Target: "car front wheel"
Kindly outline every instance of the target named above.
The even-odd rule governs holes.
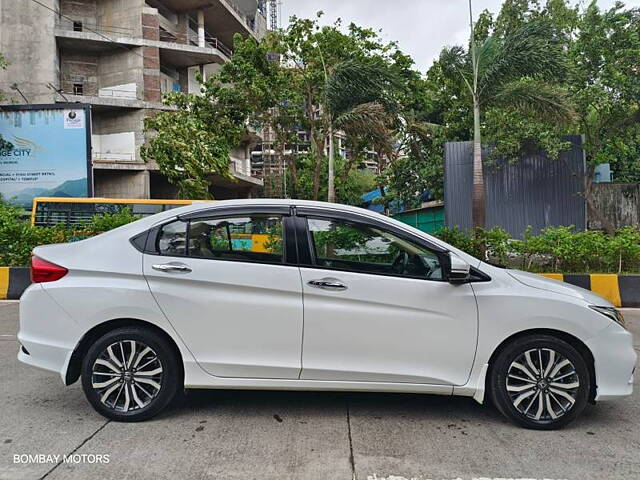
[[[556,337],[541,334],[519,338],[510,343],[498,355],[491,369],[490,383],[492,399],[498,410],[507,417],[526,428],[548,430],[560,428],[575,419],[586,406],[591,386],[591,381],[588,366],[581,354],[570,344]]]
[[[180,378],[177,360],[172,348],[164,337],[153,331],[137,327],[123,327],[107,333],[95,341],[86,354],[82,366],[82,381],[83,389],[90,403],[102,415],[113,420],[130,422],[146,420],[156,415],[168,405],[174,397],[179,387]]]

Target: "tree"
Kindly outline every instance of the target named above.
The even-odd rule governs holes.
[[[640,50],[640,8],[624,10],[623,4],[619,2],[607,11],[601,11],[593,0],[578,20],[567,49],[570,63],[570,74],[568,78],[568,88],[576,104],[577,118],[577,127],[585,137],[584,147],[587,160],[584,195],[590,215],[598,220],[609,233],[613,230],[611,223],[594,205],[593,194],[593,179],[595,167],[602,163],[609,162],[619,166],[622,172],[638,169],[637,155],[627,153],[631,149],[637,151],[640,126],[640,77],[638,57]],[[625,157],[631,160],[626,166],[622,161]]]
[[[321,187],[322,172],[325,156],[325,146],[329,151],[327,166],[327,197],[331,202],[336,200],[335,174],[337,170],[334,165],[338,157],[334,151],[333,144],[336,131],[348,132],[347,136],[352,147],[359,147],[388,139],[387,126],[388,97],[394,84],[390,68],[391,54],[398,49],[395,44],[382,44],[374,31],[350,24],[346,32],[342,32],[340,21],[330,26],[319,27],[317,20],[301,19],[292,16],[289,27],[281,35],[281,51],[286,68],[291,69],[301,90],[302,103],[300,127],[306,131],[309,139],[309,154],[313,169],[311,198],[318,199]],[[343,171],[350,172],[354,163],[348,160]],[[304,161],[299,166],[306,166],[308,162]],[[357,151],[352,159],[358,159]]]
[[[548,22],[528,22],[506,30],[503,36],[494,32],[482,42],[476,42],[476,33],[471,15],[471,35],[469,48],[456,47],[446,48],[441,53],[439,62],[447,75],[457,74],[464,84],[473,113],[473,227],[485,227],[485,215],[484,182],[482,167],[482,113],[484,109],[495,107],[506,107],[540,118],[544,117],[556,121],[569,121],[573,113],[565,92],[553,81],[562,77],[566,69],[562,47]]]
[[[372,146],[378,146],[380,150],[390,149],[388,127],[389,115],[384,105],[385,100],[384,96],[393,80],[391,73],[387,66],[382,61],[365,61],[354,59],[338,63],[331,74],[326,76],[326,99],[322,109],[326,117],[327,133],[329,145],[328,192],[328,202],[335,202],[334,170],[333,165],[335,157],[333,137],[336,128],[345,132],[348,137],[354,138],[358,136],[366,138]]]
[[[164,111],[145,119],[145,130],[155,134],[146,145],[141,147],[141,156],[147,161],[156,160],[162,174],[166,176],[171,183],[177,186],[179,197],[196,199],[211,198],[209,190],[210,182],[208,177],[213,174],[232,179],[229,167],[231,149],[239,144],[246,131],[245,123],[248,115],[248,103],[233,87],[223,84],[217,77],[213,77],[203,85],[201,95],[174,93],[167,94],[164,100],[167,105],[174,107],[175,111]]]
[[[594,0],[583,9],[567,0],[548,0],[544,3],[534,0],[507,0],[504,4],[492,30],[492,35],[502,37],[532,24],[545,24],[556,42],[560,45],[567,74],[554,77],[553,82],[567,92],[566,97],[574,111],[573,120],[568,124],[531,112],[523,112],[517,104],[493,106],[485,110],[483,121],[483,136],[496,144],[495,155],[516,160],[524,148],[532,144],[545,151],[552,158],[558,158],[560,151],[568,145],[561,138],[568,133],[579,133],[584,135],[583,147],[587,161],[583,193],[590,218],[594,218],[609,231],[613,230],[610,222],[596,207],[593,200],[593,180],[595,167],[603,162],[613,165],[616,179],[620,181],[640,181],[640,168],[638,164],[640,125],[639,119],[640,77],[638,73],[638,53],[640,49],[640,9],[625,9],[621,1],[608,10],[601,11]]]

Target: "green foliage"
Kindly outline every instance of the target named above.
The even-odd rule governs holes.
[[[229,166],[230,150],[239,144],[245,130],[244,124],[248,114],[248,103],[232,87],[222,84],[218,77],[212,77],[203,86],[201,95],[188,95],[181,93],[165,94],[164,103],[176,109],[172,111],[164,111],[145,119],[145,129],[155,134],[146,145],[141,146],[141,156],[147,161],[156,160],[161,171],[178,189],[180,198],[203,199],[210,199],[208,176],[214,174],[227,178],[232,178]]]
[[[282,230],[283,226],[283,223],[279,221],[273,225],[268,227],[266,232],[267,234],[267,241],[263,245],[266,250],[271,253],[275,253],[280,254],[283,252],[283,234]]]
[[[108,213],[96,215],[93,216],[91,221],[85,225],[83,225],[83,230],[91,232],[100,233],[108,231],[138,220],[140,217],[133,214],[130,207],[126,207],[115,213]]]
[[[388,185],[388,196],[387,203],[397,199],[402,201],[406,208],[414,208],[419,206],[421,193],[428,190],[434,199],[442,199],[444,195],[444,132],[442,128],[423,130],[416,128],[414,132],[409,135],[409,142],[406,155],[402,156],[391,163],[381,176],[381,183]]]
[[[335,250],[349,250],[364,249],[367,242],[373,238],[374,234],[373,230],[360,228],[356,225],[342,224],[335,223],[331,225],[330,229],[323,231],[317,231],[313,233],[314,244],[316,248],[318,256],[323,257],[332,257]],[[358,256],[352,258],[347,255],[341,255],[341,258],[357,260]]]
[[[491,261],[500,264],[506,264],[510,251],[510,235],[504,230],[499,227],[494,227],[491,229],[486,229],[478,228],[473,231],[467,231],[454,227],[444,227],[434,234],[438,238],[478,258],[484,258],[483,252],[485,250]]]
[[[510,0],[505,2],[495,24],[487,13],[482,14],[476,26],[478,68],[477,87],[473,84],[474,78],[470,51],[458,46],[443,49],[439,59],[427,73],[427,81],[434,91],[434,99],[429,117],[445,127],[447,140],[468,140],[473,132],[473,101],[474,95],[482,109],[481,135],[495,147],[494,155],[517,160],[523,152],[533,148],[546,150],[551,158],[558,158],[559,152],[569,145],[560,139],[567,124],[573,120],[575,115],[563,81],[567,73],[567,64],[561,39],[552,23],[532,14],[529,0]]]
[[[5,201],[0,196],[0,243],[3,247],[0,251],[0,266],[29,266],[31,253],[36,246],[80,240],[118,227],[138,219],[127,207],[118,213],[93,216],[91,221],[79,228],[71,229],[61,225],[54,227],[43,227],[33,226],[23,219],[19,208]]]
[[[569,88],[577,106],[579,130],[586,136],[585,146],[588,162],[593,167],[618,155],[614,152],[619,148],[624,154],[630,139],[637,136],[640,119],[640,76],[638,72],[638,57],[640,53],[640,9],[626,9],[620,1],[607,11],[601,11],[593,1],[578,19],[576,27],[577,34],[575,40],[568,43],[568,56],[571,63],[571,74],[568,80]]]
[[[490,261],[512,267],[535,272],[586,273],[640,273],[640,230],[633,227],[626,227],[619,230],[613,236],[599,231],[574,231],[573,227],[547,227],[537,235],[533,235],[530,226],[522,235],[521,239],[511,239],[507,232],[497,226],[489,230],[478,229],[474,232],[464,231],[457,228],[444,228],[435,234],[438,238],[474,256],[482,258],[481,245],[486,245],[486,255]]]

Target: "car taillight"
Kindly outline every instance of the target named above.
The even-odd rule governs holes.
[[[37,283],[50,282],[58,280],[63,277],[68,273],[67,269],[63,267],[44,260],[34,255],[31,262],[31,278],[32,282]]]

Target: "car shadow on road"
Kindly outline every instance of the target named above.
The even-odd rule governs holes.
[[[284,391],[219,390],[189,390],[164,413],[161,417],[171,417],[188,416],[194,411],[214,415],[219,412],[230,413],[257,414],[271,412],[283,419],[283,414],[302,416],[325,415],[329,413],[344,415],[348,408],[351,415],[376,419],[397,417],[402,418],[458,419],[473,422],[503,422],[502,417],[490,406],[484,406],[467,397],[460,397],[422,394],[386,393],[319,392]]]
[[[388,393],[277,391],[229,390],[189,390],[157,419],[197,416],[242,415],[250,417],[273,417],[275,422],[290,418],[341,416],[349,415],[356,421],[386,421],[431,424],[438,426],[460,425],[521,430],[505,418],[490,403],[481,406],[470,397],[418,394]],[[564,431],[578,431],[585,433],[601,429],[622,428],[627,422],[629,403],[622,401],[589,405],[578,420],[565,427]]]

